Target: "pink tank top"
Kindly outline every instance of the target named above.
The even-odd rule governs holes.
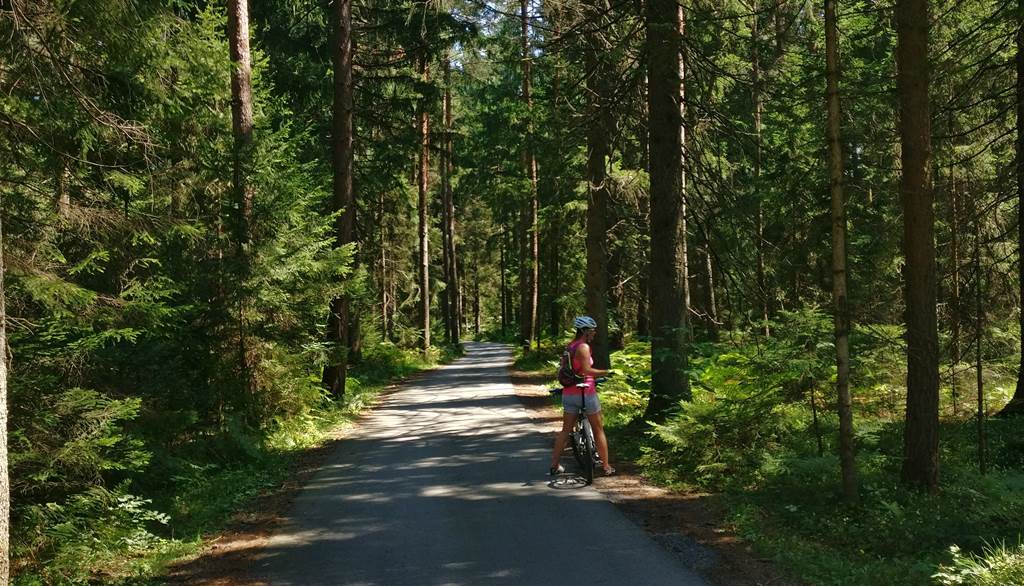
[[[563,395],[578,395],[582,394],[589,395],[596,394],[596,385],[595,378],[590,375],[584,375],[584,381],[587,386],[585,390],[575,386],[563,387]],[[573,368],[578,373],[582,371],[582,359],[578,354],[578,347],[586,342],[578,340],[569,344],[567,348],[573,356]],[[591,354],[589,362],[589,366],[593,366],[593,358]]]

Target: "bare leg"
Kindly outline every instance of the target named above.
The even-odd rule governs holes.
[[[609,472],[612,468],[609,458],[608,444],[606,436],[603,429],[603,420],[600,412],[592,414],[588,414],[587,416],[593,430],[598,453],[603,463],[604,471]]]
[[[554,446],[551,463],[551,468],[556,468],[559,464],[560,457],[567,445],[569,436],[577,418],[576,413],[563,413],[563,423],[562,428],[557,435]]]

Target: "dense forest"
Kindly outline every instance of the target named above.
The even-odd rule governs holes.
[[[500,340],[517,346],[521,362],[550,370],[580,313],[596,318],[595,366],[616,370],[606,390],[612,442],[660,482],[728,495],[729,522],[771,558],[811,583],[1024,583],[1024,379],[1021,375],[1024,283],[1024,1],[942,0],[0,0],[0,429],[0,583],[75,583],[152,577],[282,473],[287,455],[359,408],[386,381],[457,355],[464,339]]]

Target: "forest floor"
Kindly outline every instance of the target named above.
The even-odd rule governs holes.
[[[714,583],[725,586],[796,585],[803,583],[784,574],[767,560],[756,555],[751,546],[740,539],[726,521],[726,512],[718,494],[674,491],[654,485],[643,478],[635,464],[616,456],[613,444],[610,451],[617,470],[616,476],[599,478],[593,486],[619,508],[623,513],[687,566],[699,572]],[[511,374],[517,397],[534,419],[549,422],[553,433],[560,427],[561,412],[548,393],[551,373],[519,370],[512,368]]]

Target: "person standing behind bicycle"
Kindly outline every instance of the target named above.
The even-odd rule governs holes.
[[[576,331],[575,339],[566,347],[572,358],[572,367],[575,373],[584,377],[585,388],[574,386],[564,386],[562,391],[563,413],[562,429],[557,434],[549,472],[552,476],[565,471],[558,463],[562,453],[566,447],[571,432],[580,413],[585,412],[593,430],[595,440],[605,475],[614,474],[615,470],[610,464],[607,439],[604,432],[599,400],[597,395],[595,377],[608,375],[607,370],[593,368],[593,359],[590,344],[596,335],[597,322],[589,316],[575,317],[574,324]]]

